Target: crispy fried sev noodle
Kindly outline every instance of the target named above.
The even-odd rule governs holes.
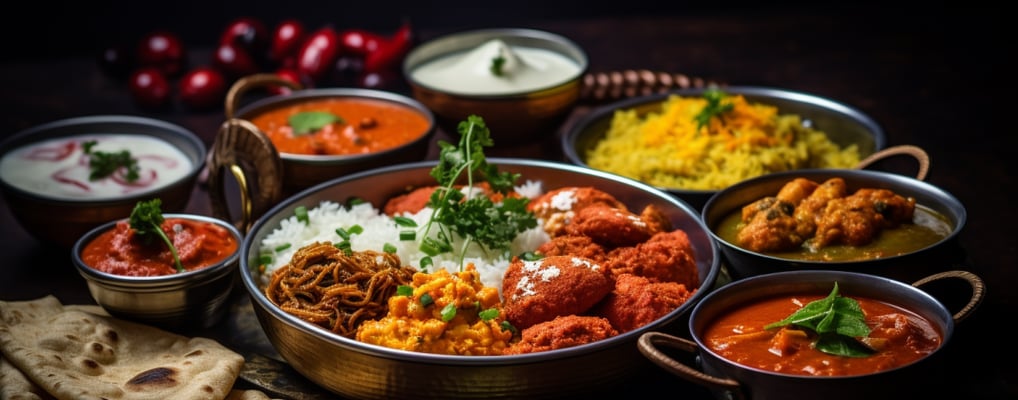
[[[402,265],[398,255],[389,253],[372,251],[347,252],[328,242],[317,242],[306,246],[295,253],[289,263],[274,271],[265,291],[267,298],[284,311],[346,337],[353,338],[360,323],[365,320],[381,318],[387,314],[387,302],[400,285],[409,285],[416,270]]]

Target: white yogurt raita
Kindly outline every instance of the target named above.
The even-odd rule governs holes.
[[[72,200],[85,200],[108,199],[154,191],[179,180],[193,170],[192,160],[179,149],[163,139],[143,135],[121,134],[89,134],[51,139],[23,146],[6,153],[0,162],[0,179],[14,187],[48,197]],[[90,156],[84,152],[83,142],[96,141],[91,151],[113,153],[127,150],[132,158],[136,159],[139,170],[138,178],[134,181],[126,178],[123,167],[111,175],[91,181]]]
[[[581,71],[580,65],[575,61],[562,54],[548,49],[520,46],[511,46],[498,39],[493,39],[476,48],[466,51],[452,53],[421,64],[411,71],[412,79],[426,86],[450,93],[470,95],[499,95],[523,93],[560,84],[578,76]],[[496,74],[491,68],[496,57],[501,60],[500,73]]]

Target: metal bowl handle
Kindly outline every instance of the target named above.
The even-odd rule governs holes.
[[[971,296],[967,304],[954,314],[953,318],[956,323],[960,322],[970,315],[979,305],[985,296],[985,285],[982,279],[978,276],[968,271],[956,270],[952,270],[934,274],[921,279],[913,283],[912,286],[919,287],[937,280],[955,278],[964,280],[970,284],[972,291]]]
[[[918,146],[910,145],[899,145],[883,149],[872,154],[860,161],[855,167],[857,169],[864,169],[878,161],[892,156],[901,155],[909,155],[916,159],[918,166],[918,170],[916,174],[916,179],[921,181],[925,179],[929,171],[930,165],[930,158],[927,152]]]
[[[281,158],[269,139],[251,122],[231,117],[221,125],[213,145],[213,151],[209,161],[208,190],[213,216],[228,221],[232,221],[241,233],[246,234],[255,220],[281,199],[282,195],[283,168]],[[241,216],[239,222],[234,220],[230,213],[226,196],[224,174],[228,171],[233,175],[240,189],[240,206]]]
[[[695,354],[698,347],[696,343],[686,339],[658,332],[647,332],[638,337],[638,347],[642,354],[651,361],[669,372],[690,382],[715,389],[725,390],[730,393],[733,400],[742,400],[746,399],[738,382],[731,379],[721,378],[706,374],[671,357],[659,350],[657,346],[662,346],[680,350],[690,353]]]
[[[237,80],[229,89],[225,97],[225,115],[227,119],[234,118],[236,112],[240,105],[240,101],[249,90],[256,88],[275,86],[284,86],[293,90],[299,90],[304,89],[302,85],[283,78],[276,74],[270,73],[260,73],[243,77]]]

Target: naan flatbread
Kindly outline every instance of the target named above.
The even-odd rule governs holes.
[[[0,301],[0,348],[5,359],[33,383],[57,399],[198,399],[221,400],[229,396],[244,361],[242,356],[208,338],[189,338],[156,328],[90,312],[91,306],[63,306],[53,295],[35,300],[15,302]]]

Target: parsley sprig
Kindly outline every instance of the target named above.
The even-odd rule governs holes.
[[[836,281],[833,290],[826,298],[809,303],[783,320],[766,325],[764,329],[770,329],[793,325],[814,331],[818,334],[818,338],[814,345],[817,350],[830,354],[851,357],[866,357],[874,352],[859,342],[855,338],[868,336],[871,330],[864,320],[864,315],[859,304],[855,299],[839,296],[839,288]]]
[[[129,222],[132,229],[147,242],[151,242],[153,237],[158,237],[168,246],[174,259],[176,270],[179,272],[185,272],[181,262],[176,248],[162,229],[162,223],[165,221],[161,211],[161,200],[157,198],[147,201],[139,201],[134,208],[129,218]]]
[[[512,241],[519,233],[537,226],[536,217],[526,209],[529,198],[505,196],[501,202],[495,203],[487,195],[470,190],[468,196],[456,186],[461,177],[465,177],[467,187],[472,189],[484,179],[493,191],[505,195],[511,193],[520,174],[501,171],[495,166],[487,163],[483,150],[494,145],[489,130],[480,116],[472,115],[458,125],[459,138],[458,146],[444,141],[439,142],[440,151],[438,164],[429,173],[439,182],[439,188],[431,195],[428,205],[434,210],[425,226],[420,249],[430,256],[453,251],[453,238],[457,236],[465,240],[459,252],[461,270],[466,248],[473,244],[480,245],[483,251],[508,251]],[[428,235],[432,228],[438,230],[435,236]]]
[[[93,150],[98,141],[92,140],[82,142],[82,147],[85,154],[89,156],[89,162],[90,172],[89,179],[93,181],[107,177],[111,175],[121,168],[125,168],[126,172],[123,178],[128,182],[134,182],[139,178],[140,172],[140,168],[137,161],[128,150],[122,150],[118,152],[107,152]]]
[[[704,127],[709,125],[711,119],[716,117],[721,119],[724,113],[732,111],[735,106],[731,103],[721,103],[727,96],[724,92],[715,88],[704,90],[702,97],[707,100],[707,105],[693,118],[697,123],[697,133]]]

